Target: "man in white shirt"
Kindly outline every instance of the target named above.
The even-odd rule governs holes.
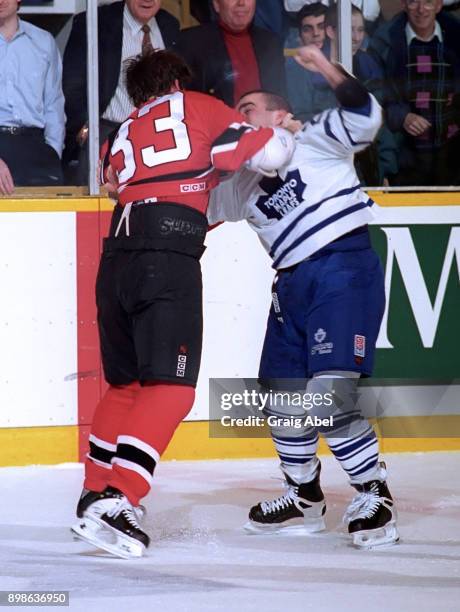
[[[98,13],[99,73],[100,137],[102,142],[112,130],[116,129],[133,110],[124,83],[123,62],[149,48],[161,49],[174,47],[179,31],[179,23],[173,16],[161,9],[161,0],[125,0],[100,7]],[[63,84],[66,101],[67,127],[65,161],[70,167],[66,181],[78,184],[88,184],[88,166],[86,144],[88,131],[87,122],[86,12],[75,16],[71,33],[64,55],[64,67]]]

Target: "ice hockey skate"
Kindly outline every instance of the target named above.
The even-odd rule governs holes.
[[[71,528],[74,536],[114,555],[125,559],[142,557],[150,541],[148,536],[140,527],[138,514],[124,494],[112,487],[108,487],[101,493],[90,492],[80,498],[77,514],[82,512],[82,519]],[[93,500],[87,498],[90,493]]]
[[[253,534],[273,534],[294,535],[309,534],[325,530],[324,515],[326,511],[324,496],[320,486],[320,468],[313,480],[307,483],[297,484],[285,473],[285,485],[287,492],[274,500],[261,502],[250,509],[249,520],[244,527],[247,532]]]
[[[344,516],[344,521],[352,538],[353,545],[362,549],[369,549],[384,545],[392,545],[399,541],[399,536],[396,525],[397,515],[393,500],[385,480],[376,479],[362,484],[352,484],[359,493],[353,499]],[[381,463],[382,475],[386,477],[385,465]]]
[[[92,507],[91,513],[101,515],[104,510],[102,504],[96,504],[99,500],[104,499],[104,492],[99,492],[83,489],[77,505],[76,514],[79,521],[74,524],[71,528],[71,531],[75,539],[80,539],[80,537],[92,530],[97,531],[102,528],[100,524],[95,522],[92,518],[83,516],[86,510],[90,505],[94,505]],[[140,504],[134,508],[138,521],[141,523],[147,514],[145,506]]]

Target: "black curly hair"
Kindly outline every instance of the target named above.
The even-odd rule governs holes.
[[[192,75],[189,67],[179,56],[172,52],[163,50],[151,50],[144,54],[125,61],[126,71],[126,85],[128,94],[137,108],[153,97],[158,97],[169,93],[177,80],[182,90],[190,80]]]

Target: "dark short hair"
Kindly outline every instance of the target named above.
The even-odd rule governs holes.
[[[256,90],[252,90],[245,93],[241,96],[239,101],[245,97],[249,95],[256,94],[260,94],[263,96],[266,106],[267,110],[272,111],[279,110],[283,110],[289,113],[293,113],[291,107],[288,101],[282,96],[267,90],[258,89]]]
[[[125,61],[126,71],[126,83],[127,93],[137,108],[153,97],[158,97],[169,93],[177,80],[181,89],[191,80],[191,72],[184,60],[173,52],[162,50],[151,50],[144,54]]]
[[[296,16],[296,21],[299,31],[302,27],[302,21],[307,17],[318,17],[326,14],[328,9],[325,5],[320,2],[314,2],[316,3],[308,4],[304,5],[298,12]]]
[[[338,26],[338,11],[337,4],[333,4],[327,9],[325,23],[326,27],[330,27],[337,28]],[[351,11],[352,9],[352,15],[360,15],[364,19],[363,12],[359,8],[352,4]]]

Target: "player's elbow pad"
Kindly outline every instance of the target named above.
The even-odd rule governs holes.
[[[295,150],[295,142],[294,137],[289,131],[279,127],[273,128],[274,134],[261,150],[260,150],[246,162],[247,168],[253,171],[268,175],[273,175],[275,171],[289,162]]]

